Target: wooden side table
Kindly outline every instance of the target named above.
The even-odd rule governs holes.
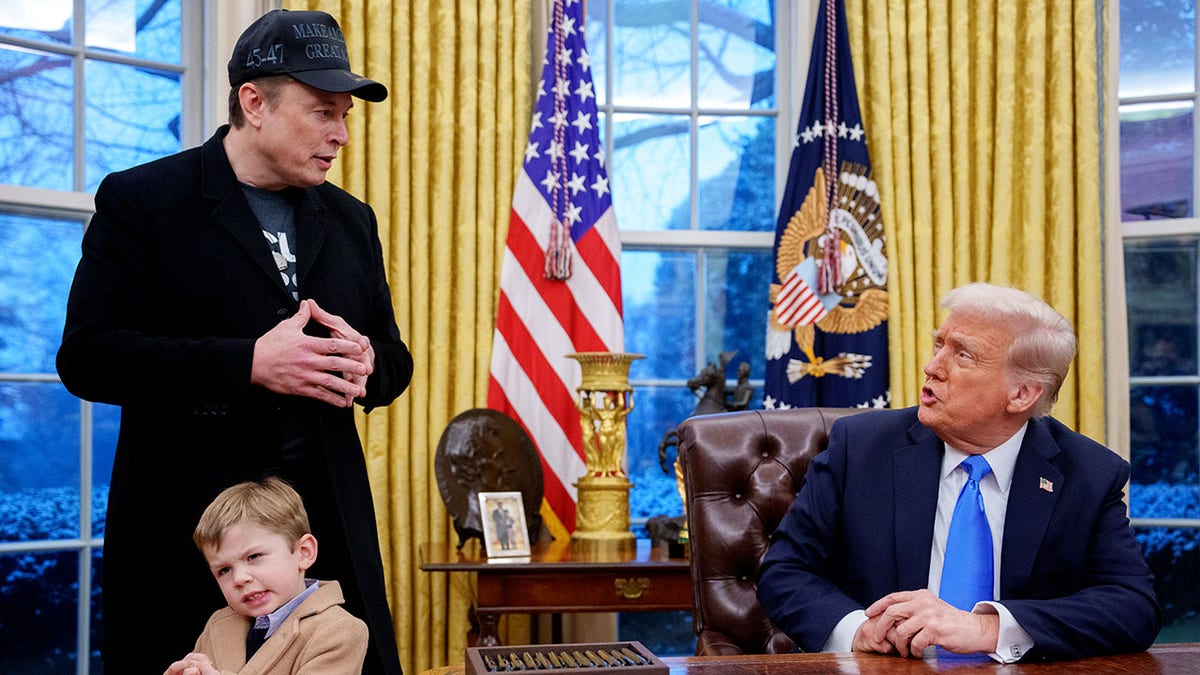
[[[499,645],[498,624],[501,614],[547,612],[552,613],[656,611],[692,610],[690,564],[687,558],[669,558],[664,548],[652,546],[650,540],[638,540],[633,551],[585,552],[574,550],[569,541],[555,541],[534,545],[528,558],[489,558],[456,549],[450,542],[425,543],[419,547],[420,569],[427,572],[476,572],[478,589],[476,612],[479,623],[479,636],[470,646]]]

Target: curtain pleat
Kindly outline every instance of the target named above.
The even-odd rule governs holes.
[[[1101,189],[1097,21],[1095,0],[1023,0],[1019,2],[845,0],[856,76],[888,238],[890,311],[889,328],[893,408],[916,404],[933,329],[941,322],[937,302],[948,289],[974,280],[1016,286],[1045,299],[1072,322],[1080,338],[1080,353],[1062,390],[1054,415],[1080,432],[1101,440],[1105,439]]]
[[[483,0],[448,3],[394,3],[387,0],[291,0],[285,7],[326,11],[337,18],[345,34],[354,71],[387,84],[390,94],[384,103],[356,102],[349,118],[350,139],[328,179],[371,204],[377,213],[397,323],[414,356],[415,368],[411,387],[390,407],[357,417],[367,458],[402,666],[409,673],[464,661],[469,612],[475,595],[474,575],[420,572],[419,546],[427,542],[458,542],[437,485],[434,459],[442,431],[456,414],[485,404],[498,281],[516,172],[523,153],[531,107],[530,52],[531,0]],[[518,615],[501,620],[501,637],[510,644],[530,641],[530,620]]]

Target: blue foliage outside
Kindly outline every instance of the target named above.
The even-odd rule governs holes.
[[[1164,610],[1164,627],[1182,623],[1191,624],[1200,618],[1200,589],[1195,581],[1200,577],[1200,528],[1138,527],[1135,531],[1135,536],[1149,565],[1155,576],[1155,589]],[[1200,487],[1194,474],[1186,484],[1159,482],[1148,484],[1131,484],[1129,490],[1132,518],[1177,518],[1200,519]],[[1188,640],[1196,639],[1194,628]]]
[[[79,602],[79,552],[71,551],[16,552],[0,556],[0,672],[30,675],[70,672],[75,671],[77,610]],[[79,534],[79,491],[68,488],[40,488],[0,494],[0,542],[77,540]],[[93,509],[100,515],[106,510],[108,487],[103,485],[92,490]],[[99,659],[98,642],[99,616],[92,616],[91,652],[89,661],[95,664]],[[100,587],[98,581],[90,588],[90,607],[99,608]],[[103,536],[104,520],[99,517],[95,526],[98,536]],[[100,567],[97,554],[96,575]]]

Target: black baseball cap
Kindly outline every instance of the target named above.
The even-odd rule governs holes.
[[[319,11],[296,11],[279,9],[267,12],[248,27],[239,37],[228,65],[229,83],[234,87],[261,77],[286,74],[303,83],[322,91],[351,94],[368,101],[379,102],[387,98],[388,92],[385,85],[352,72],[343,34],[337,21],[327,13]]]

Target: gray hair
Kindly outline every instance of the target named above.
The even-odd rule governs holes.
[[[941,308],[950,312],[984,317],[1014,328],[1015,337],[1007,355],[1007,367],[1021,381],[1043,384],[1043,392],[1033,410],[1034,417],[1048,416],[1051,412],[1078,348],[1077,338],[1069,321],[1044,301],[1019,289],[977,282],[953,289],[944,295],[940,304]]]

